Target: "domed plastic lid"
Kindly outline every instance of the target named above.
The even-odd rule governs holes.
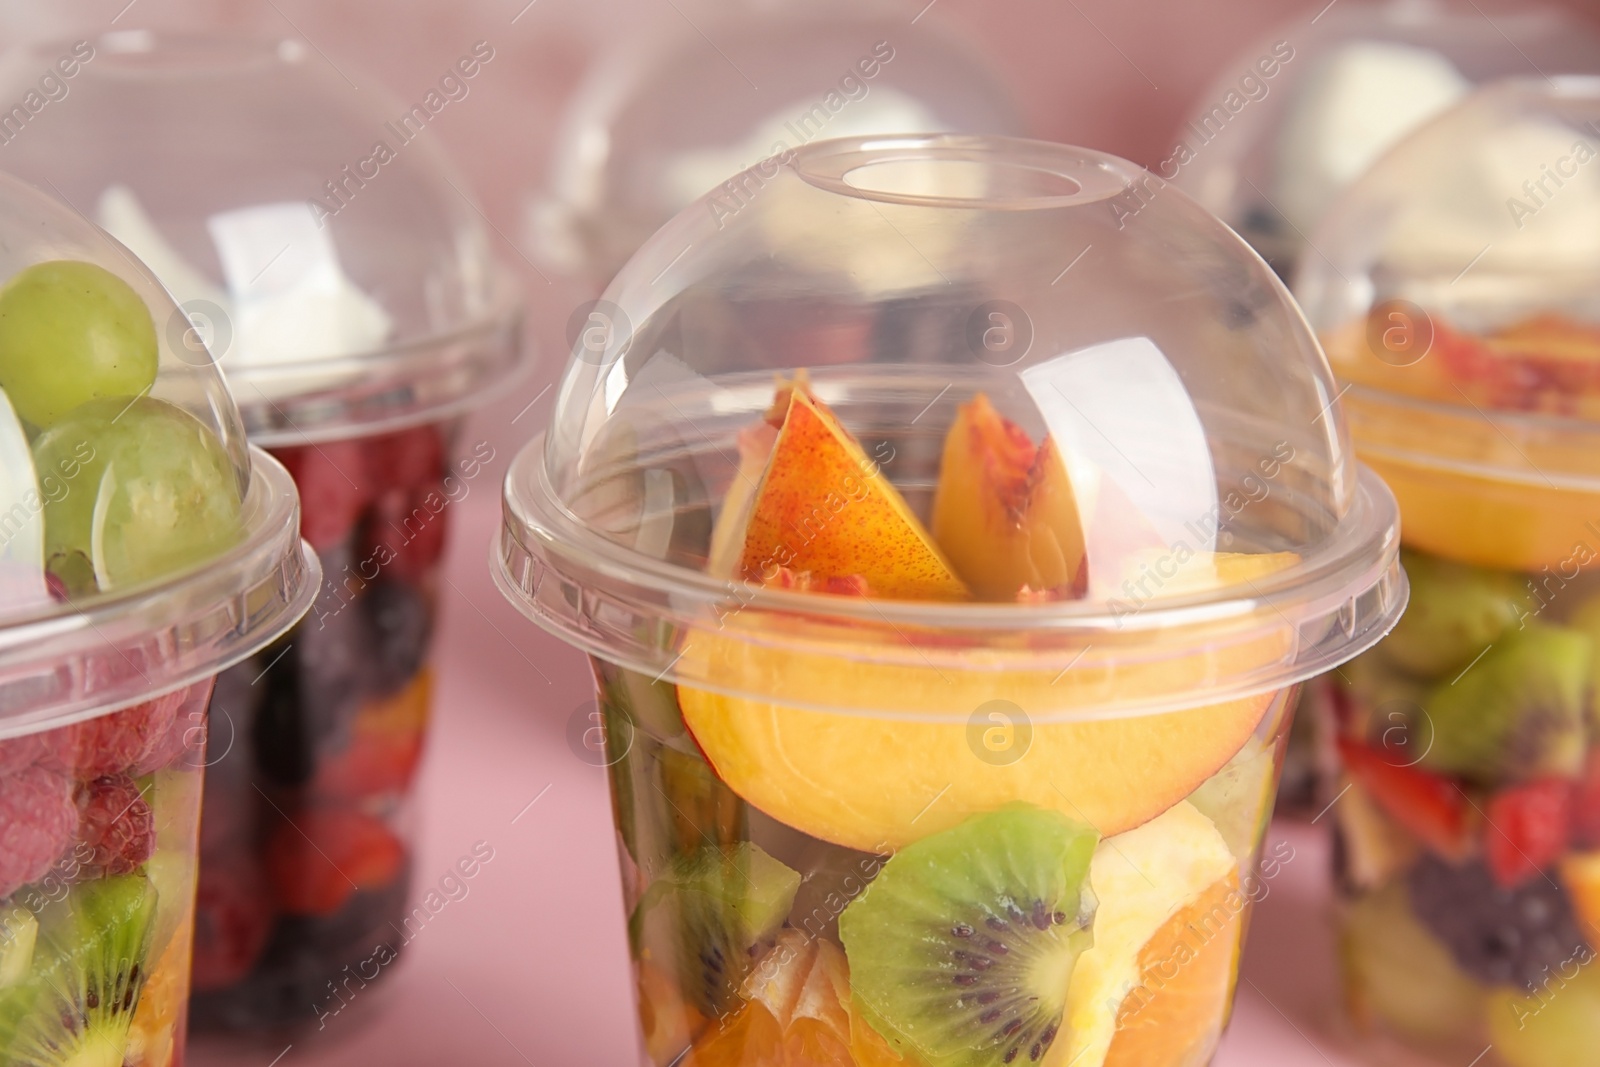
[[[60,196],[123,242],[150,266],[176,298],[182,313],[157,325],[173,345],[208,346],[229,376],[253,441],[270,445],[372,432],[457,411],[514,368],[520,352],[519,301],[513,283],[492,257],[484,219],[425,131],[445,109],[459,106],[495,53],[486,43],[470,50],[415,101],[390,101],[363,78],[359,89],[303,42],[167,36],[124,30],[87,41],[38,44],[8,54],[0,81],[8,100],[38,96],[41,110],[0,127],[7,169]]]
[[[277,462],[247,448],[239,415],[207,352],[175,344],[158,326],[177,312],[170,296],[128,251],[47,195],[0,174],[0,737],[53,725],[191,683],[256,650],[291,625],[308,607],[319,578],[317,563],[298,538],[298,505],[292,481]]]
[[[1361,4],[1345,0],[1308,19],[1286,23],[1242,52],[1223,68],[1174,139],[1169,156],[1155,168],[1228,222],[1287,278],[1303,253],[1306,240],[1340,190],[1411,129],[1442,112],[1483,82],[1510,76],[1546,76],[1600,71],[1600,34],[1568,13],[1520,1],[1500,4],[1457,0],[1398,0]]]
[[[995,678],[1041,676],[1030,715],[1084,715],[1221,700],[1286,685],[1355,654],[1391,626],[1403,601],[1392,498],[1353,461],[1325,359],[1281,283],[1226,226],[1131,163],[1086,150],[1021,140],[946,135],[855,138],[809,144],[740,175],[756,190],[744,210],[714,221],[702,199],[663,228],[614,280],[578,341],[546,439],[524,450],[508,475],[499,580],[527,614],[586,650],[665,679],[801,704],[850,707],[856,695],[823,671],[812,688],[756,671],[731,648],[791,643],[823,656],[917,671],[996,671]],[[972,710],[929,708],[927,687],[911,684],[881,694],[875,713],[914,715]],[[1049,685],[1068,666],[1077,684]]]
[[[1600,487],[1600,161],[1600,77],[1513,80],[1488,86],[1404,139],[1346,191],[1312,237],[1319,254],[1305,258],[1295,286],[1308,316],[1322,337],[1337,375],[1351,386],[1346,400],[1363,453],[1391,479],[1406,501],[1413,482],[1435,502],[1406,511],[1408,540],[1426,538],[1419,546],[1493,565],[1533,567],[1567,558],[1593,512]]]
[[[754,163],[819,139],[882,133],[950,132],[1024,134],[1026,125],[1003,87],[974,49],[937,29],[937,13],[911,21],[903,8],[874,0],[863,3],[738,0],[731,4],[686,4],[662,11],[654,23],[627,36],[592,68],[570,104],[554,154],[549,197],[531,205],[529,233],[538,255],[557,268],[604,285],[649,236],[687,205],[721,186],[702,208],[716,217],[739,210],[754,190],[728,181]]]

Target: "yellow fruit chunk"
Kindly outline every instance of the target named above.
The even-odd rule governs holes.
[[[1133,1048],[1168,1040],[1185,1044],[1220,1029],[1229,994],[1243,898],[1236,892],[1237,864],[1216,826],[1191,805],[1183,801],[1145,825],[1102,842],[1090,866],[1090,884],[1099,903],[1093,925],[1094,945],[1079,958],[1071,979],[1060,1037],[1045,1060],[1047,1067],[1103,1067],[1122,1031]],[[1212,895],[1219,882],[1229,887],[1221,900],[1197,916],[1198,931],[1169,930],[1170,922]],[[1153,1056],[1143,1059],[1120,1059],[1120,1064],[1166,1067],[1187,1061]],[[1143,1031],[1169,1024],[1185,1032],[1150,1036]],[[1216,956],[1224,957],[1225,980],[1215,982]],[[1206,996],[1189,987],[1197,983],[1217,992]],[[1187,961],[1175,967],[1173,961],[1181,954]]]
[[[719,1026],[714,1024],[681,1062],[682,1067],[897,1067],[904,1064],[870,1028],[856,1019],[852,1010],[846,958],[838,946],[791,928],[781,931],[773,948],[758,963],[740,990],[747,1002]]]
[[[704,1026],[706,1021],[699,1011],[685,1001],[672,978],[660,968],[647,960],[639,963],[636,983],[640,1024],[650,1061],[660,1067],[668,1067],[676,1061],[693,1038]]]
[[[809,395],[802,383],[781,388],[769,420],[782,419],[759,483],[747,505],[737,497],[724,503],[730,530],[738,530],[740,513],[748,508],[738,572],[747,581],[764,581],[782,567],[820,579],[860,577],[877,597],[957,601],[968,598],[968,591],[893,485],[826,406]],[[721,548],[735,536],[727,531],[713,536],[714,548]]]
[[[178,1040],[183,1031],[188,997],[193,934],[192,907],[183,917],[177,930],[151,972],[141,993],[129,1028],[125,1063],[132,1067],[169,1067],[173,1064]]]
[[[1590,945],[1600,944],[1600,851],[1568,855],[1562,859],[1560,866],[1561,881],[1571,900],[1586,939]]]
[[[1024,587],[1035,592],[1059,590],[1069,596],[1080,581],[1084,555],[1084,534],[1072,483],[1052,438],[1036,448],[1024,430],[1001,416],[981,392],[961,408],[946,438],[933,513],[933,535],[960,575],[981,599],[1013,600]]]
[[[782,692],[789,705],[678,686],[684,721],[720,778],[745,800],[781,821],[824,840],[865,851],[889,851],[1011,802],[1022,801],[1086,822],[1106,837],[1129,830],[1179,802],[1244,747],[1274,698],[1273,692],[1160,714],[1087,719],[1099,707],[1140,697],[1178,699],[1194,687],[1292,655],[1295,639],[1287,624],[1270,637],[1204,648],[1150,665],[1133,665],[1087,651],[1067,670],[1070,654],[1032,671],[997,671],[985,661],[993,655],[974,651],[958,668],[852,660],[807,648],[803,635],[771,634],[743,612],[720,631],[696,631],[687,638],[682,654],[687,676],[717,679],[734,691]],[[985,759],[971,720],[978,709],[996,700],[1007,702],[1032,720],[1020,758]],[[1192,569],[1224,584],[1294,562],[1290,553],[1267,556],[1222,556]],[[917,720],[874,717],[875,709],[910,707],[919,711]],[[824,712],[797,705],[835,705],[845,693],[859,713]],[[1082,715],[1082,721],[1043,721]],[[863,648],[875,638],[863,629]]]

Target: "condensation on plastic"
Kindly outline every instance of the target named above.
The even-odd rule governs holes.
[[[492,49],[469,50],[449,66],[450,96],[435,85],[420,101],[393,101],[363,78],[359,89],[306,43],[117,31],[81,43],[62,41],[16,48],[0,60],[0,99],[18,98],[62,57],[91,53],[58,81],[69,94],[4,145],[5,168],[60,195],[131,248],[163,280],[180,307],[156,325],[171,344],[210,349],[227,373],[252,442],[270,446],[379,432],[450,416],[502,385],[522,364],[521,298],[513,279],[491,253],[489,231],[458,174],[438,151],[426,127],[493,65]]]
[[[702,202],[685,210],[645,245],[605,292],[600,343],[577,342],[547,435],[524,449],[508,474],[496,573],[503,590],[531,618],[596,656],[675,682],[726,692],[729,680],[691,650],[698,634],[753,648],[771,642],[827,657],[920,669],[1057,672],[1070,663],[1094,699],[1039,711],[1043,717],[1110,715],[1219,701],[1293,684],[1368,647],[1391,626],[1405,600],[1393,498],[1354,462],[1327,362],[1281,283],[1226,226],[1131,163],[1094,152],[1027,140],[950,136],[850,138],[812,144],[746,172],[756,192],[741,212],[713,221]],[[1060,443],[1078,499],[1121,499],[1175,556],[1208,551],[1294,551],[1299,563],[1247,586],[1179,595],[1130,584],[1118,531],[1088,526],[1088,597],[1040,604],[935,604],[742,588],[704,574],[710,519],[735,475],[736,436],[771,404],[774,378],[801,370],[914,507],[926,513],[946,431],[960,405],[980,390],[1037,440],[1047,431]],[[857,712],[849,692],[745,694]],[[906,706],[874,708],[880,715],[939,715],[971,709],[929,708],[927,693],[907,693]],[[1133,673],[1141,684],[1114,684],[1137,664],[1171,669]],[[996,323],[1009,333],[999,347],[985,343]]]
[[[1027,132],[1023,117],[982,56],[964,42],[940,30],[937,10],[914,20],[901,7],[881,1],[735,0],[731,3],[690,3],[664,8],[624,35],[592,68],[570,102],[554,150],[549,189],[528,205],[528,242],[534,254],[552,267],[602,287],[651,234],[683,208],[762,159],[818,139],[885,133],[959,132],[1016,135]],[[736,209],[748,192],[730,184],[703,208],[712,214]]]
[[[230,455],[242,497],[243,540],[223,556],[174,577],[66,603],[17,591],[45,588],[42,554],[9,554],[6,597],[0,605],[0,737],[53,727],[190,684],[259,649],[305,613],[321,576],[317,561],[299,539],[298,499],[285,470],[267,455],[247,446],[239,416],[216,365],[202,353],[176,348],[159,326],[176,311],[172,299],[142,263],[66,206],[14,178],[0,175],[0,283],[33,264],[62,258],[91,262],[121,277],[145,302],[158,325],[159,366],[151,396],[181,407],[218,437]],[[7,553],[32,529],[42,533],[43,511],[27,442],[8,407],[0,412],[0,460],[3,464]]]
[[[1247,47],[1221,68],[1155,168],[1238,230],[1287,279],[1304,255],[1307,238],[1339,192],[1409,130],[1439,114],[1476,86],[1498,78],[1600,72],[1600,35],[1567,12],[1520,0],[1385,0],[1376,4],[1345,1],[1281,25]]]

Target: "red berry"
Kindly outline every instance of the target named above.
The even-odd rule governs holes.
[[[212,680],[207,679],[175,694],[176,706],[172,719],[165,732],[153,740],[151,746],[129,773],[136,778],[176,765],[193,769],[205,766],[206,727]]]
[[[28,734],[18,737],[0,741],[0,777],[14,773],[36,762],[45,753],[38,734]]]
[[[81,780],[90,780],[127,771],[144,761],[166,739],[188,690],[180,690],[136,705],[44,733],[40,737],[46,753],[46,761],[65,769]]]
[[[407,429],[366,438],[362,442],[376,490],[437,488],[447,472],[443,435],[439,424],[425,424]]]
[[[399,873],[406,857],[401,843],[383,822],[360,811],[332,808],[303,809],[277,828],[269,840],[265,852],[269,878],[285,911],[307,915],[327,915],[337,912],[357,890],[377,890],[389,884]]]
[[[1563,854],[1569,842],[1573,807],[1573,783],[1565,779],[1547,778],[1501,789],[1491,796],[1486,807],[1485,860],[1497,883],[1506,888],[1514,888],[1545,870]]]
[[[232,985],[247,976],[267,945],[273,919],[273,902],[252,851],[242,851],[207,858],[200,868],[196,900],[192,986],[197,990],[214,990]]]
[[[22,886],[44,877],[72,843],[79,813],[73,802],[73,784],[68,778],[50,769],[34,766],[0,779],[0,900],[10,895]]]
[[[332,800],[357,801],[390,794],[404,793],[409,787],[422,754],[423,734],[419,732],[408,734],[358,730],[346,748],[336,756],[323,762],[313,783],[313,790],[318,795]]]
[[[373,475],[369,471],[365,454],[359,442],[352,440],[334,440],[311,445],[279,448],[274,453],[293,476],[300,494],[302,514],[302,534],[319,552],[335,547],[349,535],[374,495]]]
[[[1575,788],[1573,822],[1573,834],[1577,843],[1586,848],[1600,848],[1600,746],[1589,750],[1583,775]]]
[[[1394,820],[1435,852],[1447,857],[1459,858],[1465,851],[1467,842],[1467,798],[1452,780],[1400,762],[1394,757],[1347,738],[1339,738],[1338,749],[1346,771]]]
[[[366,531],[365,558],[371,559],[377,568],[413,583],[418,583],[432,573],[443,553],[450,503],[440,490],[432,489],[410,491],[392,490],[384,494],[375,505]],[[378,545],[386,545],[386,551],[378,552]]]
[[[155,844],[154,821],[152,810],[137,784],[125,774],[80,784],[76,792],[78,819],[78,839],[90,852],[83,862],[92,874],[126,874],[136,869],[151,856]]]

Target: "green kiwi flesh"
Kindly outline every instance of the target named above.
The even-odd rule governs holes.
[[[1058,1034],[1075,963],[1093,941],[1090,927],[1095,904],[1086,879],[1099,836],[1090,828],[1051,811],[1016,805],[972,818],[951,829],[914,842],[896,853],[840,918],[839,929],[849,963],[853,994],[866,1019],[896,1050],[929,1067],[997,1067],[1006,1063],[1039,1063]]]
[[[125,1058],[129,1028],[147,977],[147,958],[157,913],[157,891],[143,875],[130,873],[75,885],[64,899],[48,904],[39,915],[37,936],[29,975],[0,991],[0,1064],[4,1067],[120,1067]]]

